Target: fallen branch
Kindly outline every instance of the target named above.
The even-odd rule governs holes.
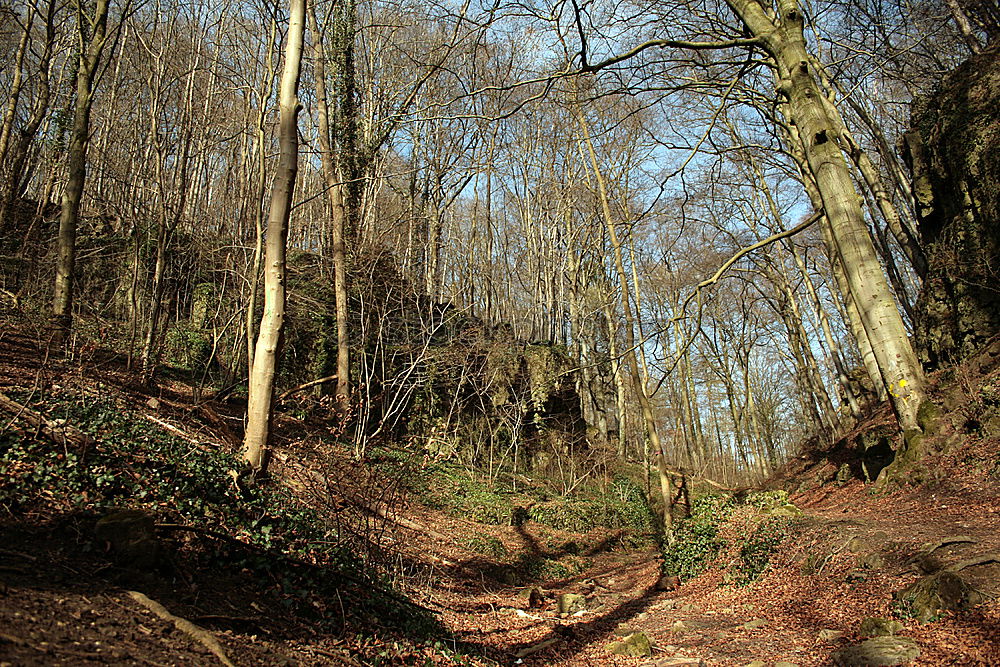
[[[176,427],[165,421],[151,415],[145,414],[143,416],[150,421],[178,437],[184,440],[200,447],[205,444]]]
[[[305,390],[337,379],[337,375],[332,375],[309,381],[287,390],[279,395],[277,398],[277,402],[283,401],[290,396],[294,394]]]
[[[14,421],[20,420],[26,422],[37,430],[41,434],[55,443],[64,446],[71,445],[78,448],[85,449],[94,443],[93,439],[83,432],[71,426],[50,420],[43,415],[15,401],[4,394],[0,392],[0,410],[13,416]]]
[[[175,627],[199,642],[218,658],[221,663],[227,667],[236,667],[226,654],[222,646],[213,634],[185,619],[172,614],[159,603],[136,591],[128,591],[129,596],[152,612],[161,619],[173,623]]]
[[[553,637],[532,646],[521,649],[514,654],[517,659],[521,659],[540,651],[563,640],[559,637]]]

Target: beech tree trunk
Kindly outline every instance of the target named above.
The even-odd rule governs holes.
[[[779,0],[777,16],[772,17],[759,0],[726,0],[777,63],[779,93],[788,99],[789,120],[797,129],[808,168],[815,180],[830,229],[834,252],[839,256],[852,294],[900,425],[904,431],[920,430],[916,413],[925,400],[923,371],[910,344],[904,324],[885,278],[865,222],[850,170],[842,150],[842,122],[828,112],[828,105],[818,84],[804,37],[804,20],[796,0]]]
[[[249,383],[248,411],[243,453],[243,459],[256,476],[266,474],[273,410],[274,377],[281,344],[285,321],[286,289],[285,278],[288,225],[298,166],[298,134],[297,119],[300,108],[298,94],[305,21],[305,0],[289,0],[289,23],[279,97],[279,134],[280,154],[272,189],[265,245],[264,305]]]

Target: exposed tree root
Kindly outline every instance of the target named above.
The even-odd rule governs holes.
[[[128,591],[130,597],[151,611],[160,618],[173,623],[175,627],[203,645],[219,659],[221,663],[227,667],[236,667],[226,654],[222,646],[213,634],[185,619],[171,614],[165,607],[141,593],[136,591]]]
[[[980,556],[958,562],[946,568],[945,571],[952,572],[957,572],[967,568],[982,565],[993,563],[1000,563],[1000,553],[992,553]]]

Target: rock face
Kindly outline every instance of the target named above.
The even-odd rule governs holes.
[[[918,353],[930,369],[959,361],[978,349],[989,338],[1000,331],[1000,148],[1000,48],[994,47],[974,56],[945,78],[935,94],[915,107],[911,129],[905,139],[913,174],[913,191],[918,210],[920,232],[928,262],[928,271],[918,299],[915,331]]]

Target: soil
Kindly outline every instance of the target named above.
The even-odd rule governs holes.
[[[927,460],[935,475],[925,484],[874,496],[873,485],[854,479],[840,485],[832,481],[838,464],[836,455],[806,456],[790,464],[776,483],[804,489],[790,498],[804,514],[761,578],[747,586],[726,584],[725,552],[718,567],[671,590],[658,590],[660,563],[655,547],[626,547],[619,532],[602,531],[576,536],[529,522],[522,526],[485,526],[408,502],[398,516],[382,517],[383,548],[400,562],[398,587],[415,603],[434,612],[454,635],[441,646],[462,649],[467,664],[590,665],[745,665],[758,659],[768,666],[783,660],[800,666],[830,664],[834,650],[860,641],[859,626],[863,617],[896,615],[892,594],[919,579],[927,568],[942,567],[983,554],[1000,553],[1000,447],[996,439],[966,435],[962,445]],[[211,665],[220,663],[203,645],[136,602],[128,593],[138,589],[173,612],[212,632],[236,665],[445,664],[447,651],[406,645],[400,638],[374,635],[348,625],[337,635],[318,634],[307,619],[285,612],[265,582],[251,580],[239,571],[192,571],[183,564],[139,574],[88,548],[92,526],[71,517],[23,514],[0,517],[0,665]],[[151,397],[117,359],[90,351],[84,360],[54,362],[31,331],[0,330],[0,390],[99,381],[144,406],[152,396],[165,403],[171,425],[230,447],[238,429],[238,404],[207,401],[206,410],[192,408],[191,390],[180,383],[162,383]],[[924,623],[906,617],[900,634],[915,639],[922,652],[913,665],[1000,665],[1000,602],[989,596],[982,604]],[[494,537],[511,553],[568,563],[573,575],[528,583],[505,583],[503,562],[470,550],[471,538]],[[309,442],[310,424],[283,422],[285,456],[278,457],[276,476],[294,487],[315,476]],[[644,632],[653,644],[652,657],[611,656],[606,645],[631,632]],[[987,563],[962,572],[979,586],[997,593],[1000,570]],[[586,610],[564,617],[557,614],[557,595],[574,592],[586,597]],[[357,503],[365,485],[344,479],[344,498]],[[744,529],[738,516],[725,529],[733,534]],[[927,550],[958,536],[962,541]]]

